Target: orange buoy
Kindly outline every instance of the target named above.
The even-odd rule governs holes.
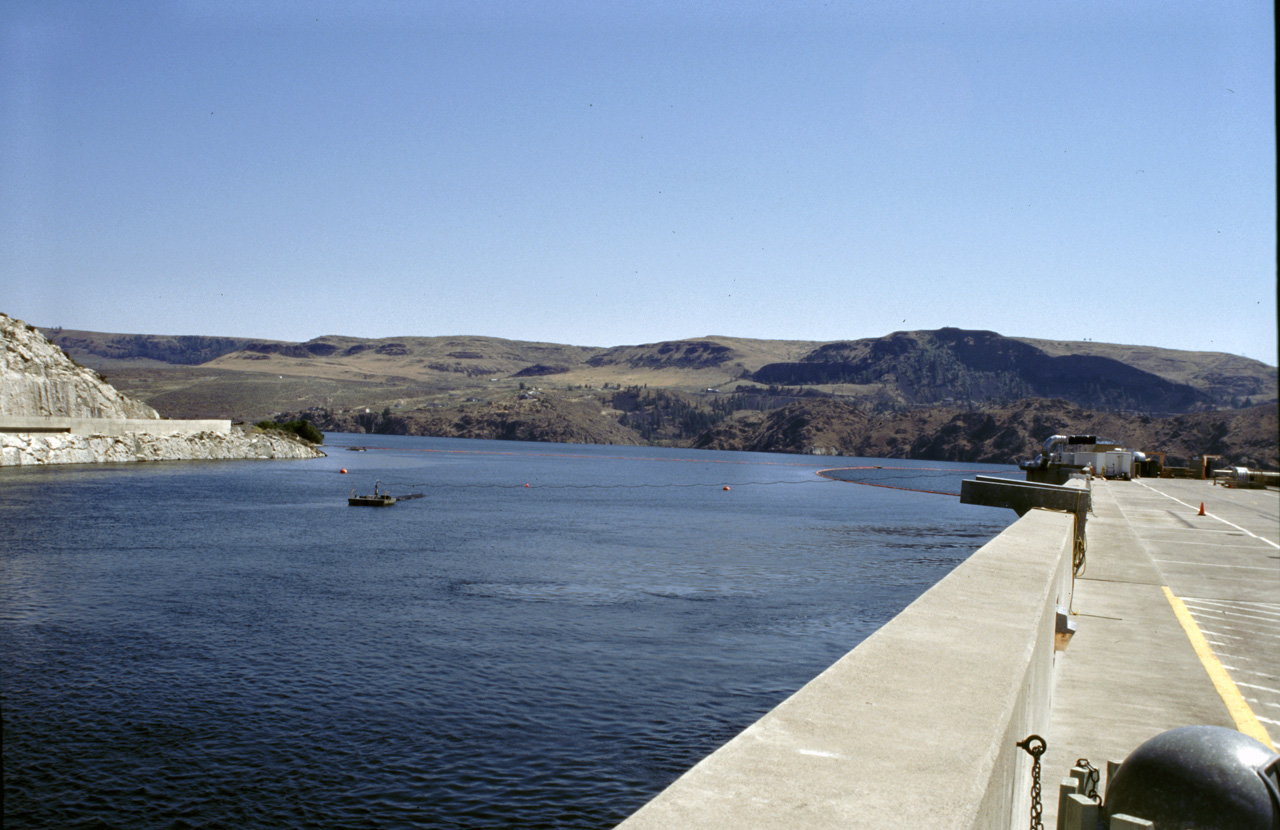
[[[525,483],[524,486],[526,488],[530,487],[531,486],[527,483]]]
[[[724,491],[729,491],[731,490],[730,486],[726,485],[723,488]]]
[[[348,472],[346,468],[341,468],[340,470],[340,474],[347,474],[347,472]]]
[[[1199,511],[1197,515],[1202,516],[1206,515],[1205,511],[1205,507],[1203,502],[1200,503]]]

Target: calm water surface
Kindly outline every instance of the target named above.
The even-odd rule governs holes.
[[[4,826],[8,828],[359,828],[606,828],[623,819],[686,769],[835,661],[1014,519],[1012,512],[958,505],[958,499],[824,480],[815,470],[858,461],[792,456],[331,434],[326,459],[298,462],[173,463],[0,470],[0,704],[3,708]],[[347,507],[349,489],[370,490],[377,479],[393,491],[424,491],[428,497],[383,509]]]

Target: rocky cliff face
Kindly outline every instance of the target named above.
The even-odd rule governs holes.
[[[57,347],[48,342],[34,327],[0,313],[0,413],[17,416],[49,416],[121,419],[156,419],[161,417],[152,407],[121,394],[92,371],[74,363]]]
[[[232,429],[230,434],[196,431],[160,435],[141,429],[121,435],[81,435],[0,431],[0,466],[82,463],[187,460],[313,458],[324,455],[311,444],[291,435],[249,427]],[[59,348],[49,343],[34,327],[0,313],[0,419],[6,416],[96,419],[160,421],[160,415],[149,406],[119,393],[96,373],[74,363]],[[164,421],[168,425],[183,423]]]

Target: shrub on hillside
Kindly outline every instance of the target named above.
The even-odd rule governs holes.
[[[322,432],[309,421],[301,419],[287,422],[276,422],[268,420],[261,421],[256,424],[257,427],[264,430],[268,429],[292,433],[312,443],[319,444],[323,443],[324,437]]]

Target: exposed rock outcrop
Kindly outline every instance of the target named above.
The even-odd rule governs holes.
[[[35,327],[0,313],[0,413],[15,416],[51,416],[122,419],[157,419],[161,416],[150,406],[121,394],[93,371],[71,361],[60,348],[50,343]]]
[[[323,455],[315,446],[297,437],[274,431],[264,433],[255,427],[227,429],[224,420],[220,431],[208,431],[209,422],[164,421],[154,408],[121,394],[95,372],[73,362],[57,347],[48,342],[37,329],[0,313],[0,466],[141,461],[300,458],[314,458]],[[52,431],[67,419],[77,419],[77,434]],[[32,429],[31,421],[39,421],[37,431],[18,431]],[[157,426],[148,430],[148,421]]]

